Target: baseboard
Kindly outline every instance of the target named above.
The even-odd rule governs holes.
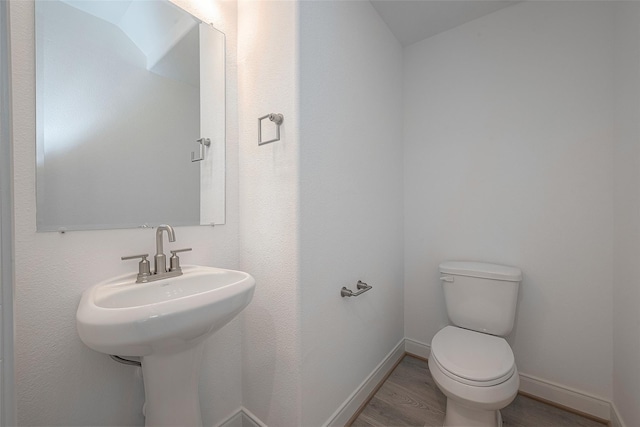
[[[550,402],[566,407],[575,411],[581,412],[604,420],[612,420],[612,427],[627,427],[621,422],[617,425],[613,423],[614,407],[610,401],[542,379],[526,374],[520,373],[520,391]],[[405,352],[424,358],[428,358],[430,351],[430,345],[407,338],[405,340]]]
[[[406,353],[417,356],[424,359],[428,359],[430,352],[430,345],[426,344],[407,338],[405,338],[405,349]]]
[[[623,420],[618,411],[616,405],[612,401],[611,406],[611,412],[610,423],[611,427],[626,427],[626,425]]]
[[[546,380],[526,374],[520,373],[520,391],[524,393],[566,408],[589,415],[602,420],[610,420],[611,427],[627,427],[620,415],[614,403],[599,397],[595,396]],[[323,425],[325,427],[344,426],[358,411],[367,401],[370,395],[406,353],[427,359],[430,353],[430,345],[407,338],[399,342],[345,401]],[[246,408],[241,407],[226,420],[214,427],[268,427],[263,422]]]
[[[240,407],[231,416],[221,423],[216,425],[216,427],[268,427],[264,423],[259,420],[253,413],[244,407]]]
[[[611,411],[612,405],[610,401],[546,380],[541,379],[527,374],[520,373],[520,391],[531,395],[580,412],[605,420],[611,420]]]
[[[215,425],[215,427],[243,427],[243,415],[242,408],[240,408],[232,415],[222,422]]]
[[[405,339],[402,339],[394,348],[372,372],[331,416],[328,421],[322,425],[326,427],[342,427],[346,425],[354,414],[356,414],[362,405],[366,403],[370,395],[401,359],[405,353]]]

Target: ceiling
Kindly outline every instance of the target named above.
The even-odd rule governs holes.
[[[404,47],[406,46],[465,23],[517,3],[519,1],[495,0],[371,0],[372,4],[391,31]]]

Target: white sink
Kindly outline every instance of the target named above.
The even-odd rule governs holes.
[[[249,274],[238,271],[198,266],[183,266],[183,275],[148,283],[136,283],[136,274],[123,275],[98,284],[84,292],[77,313],[77,328],[81,339],[90,348],[103,353],[125,356],[145,356],[153,353],[179,350],[207,337],[233,319],[251,300],[255,286],[255,280]]]
[[[146,398],[146,425],[201,425],[198,392],[198,375],[204,340],[231,320],[248,305],[252,298],[255,287],[255,280],[251,275],[238,271],[198,266],[182,266],[183,275],[147,283],[136,283],[136,274],[130,274],[114,278],[93,286],[84,292],[77,311],[77,328],[80,338],[88,347],[103,353],[124,356],[141,356]]]

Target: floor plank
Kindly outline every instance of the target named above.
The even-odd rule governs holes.
[[[355,427],[398,427],[403,426],[442,427],[446,405],[446,398],[438,388],[431,376],[426,361],[407,355],[398,365],[351,425]],[[518,395],[512,404],[502,410],[505,427],[603,427],[603,424],[524,396]]]
[[[510,427],[548,426],[549,427],[603,427],[602,423],[578,415],[524,396],[519,395],[508,407],[502,410],[503,419],[506,425]]]

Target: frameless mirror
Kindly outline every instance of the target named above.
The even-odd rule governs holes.
[[[222,33],[168,1],[120,0],[37,0],[36,6],[37,231],[55,231],[143,227],[167,223],[174,225],[222,224],[225,220],[225,41]]]

